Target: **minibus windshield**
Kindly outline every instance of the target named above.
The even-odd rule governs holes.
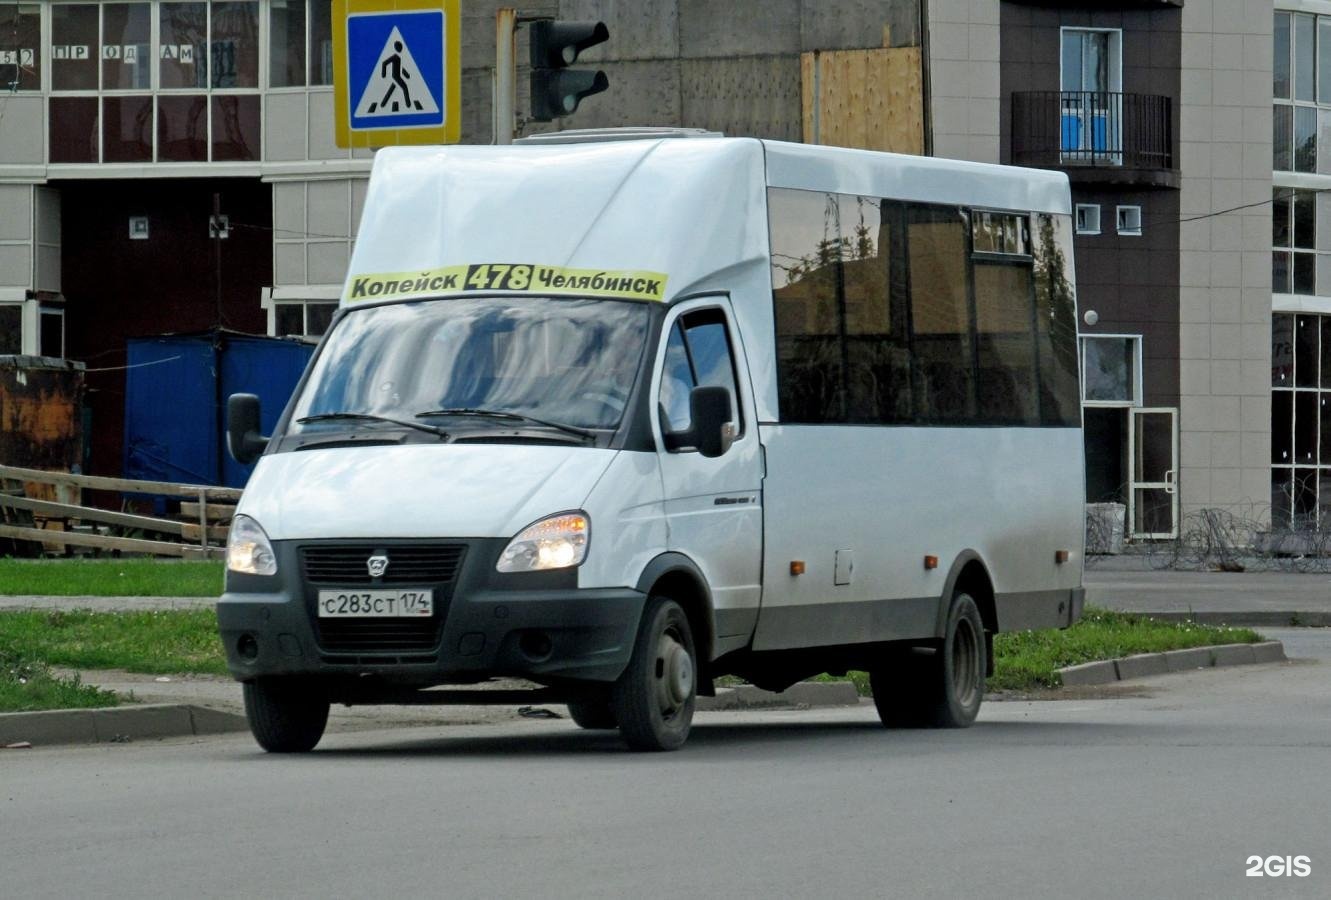
[[[423,423],[445,430],[504,427],[547,429],[574,439],[593,436],[586,429],[615,429],[622,419],[644,350],[649,329],[649,308],[641,302],[576,298],[471,297],[402,303],[355,310],[341,318],[323,346],[294,410],[289,431],[306,434]]]

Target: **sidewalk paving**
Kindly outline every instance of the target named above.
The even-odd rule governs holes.
[[[1331,576],[1325,573],[1247,572],[1237,573],[1154,570],[1143,565],[1132,569],[1117,559],[1113,568],[1094,565],[1086,570],[1083,580],[1087,590],[1087,603],[1117,611],[1149,614],[1162,618],[1190,618],[1204,623],[1255,626],[1331,626]]]

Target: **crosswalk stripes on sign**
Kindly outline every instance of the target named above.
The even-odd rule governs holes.
[[[393,116],[406,113],[438,114],[439,107],[399,28],[393,27],[379,55],[373,74],[362,93],[354,113],[355,118]]]

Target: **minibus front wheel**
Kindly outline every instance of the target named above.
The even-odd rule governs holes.
[[[623,738],[632,749],[651,751],[674,750],[684,743],[689,733],[696,699],[696,660],[694,643],[687,615],[677,602],[662,596],[652,596],[646,604],[630,662],[612,689],[612,708]]]
[[[246,716],[252,733],[258,744],[266,751],[278,753],[306,752],[316,747],[324,732],[330,709],[330,703],[326,696],[292,678],[268,678],[243,683],[243,694]]]

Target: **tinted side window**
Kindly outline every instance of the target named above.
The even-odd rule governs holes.
[[[835,195],[801,190],[771,189],[769,196],[776,334],[779,403],[782,421],[809,423],[845,421],[845,377],[841,335],[841,241],[838,202]]]
[[[784,189],[769,190],[778,357],[778,387],[782,421],[795,422],[899,423],[911,420],[910,359],[906,313],[899,205],[876,198]]]
[[[865,197],[841,196],[841,219],[842,235],[850,234],[850,255],[843,263],[843,295],[848,423],[906,423],[912,419],[911,388],[911,357],[906,305],[906,283],[900,204]]]
[[[915,410],[917,419],[924,422],[957,422],[975,418],[975,358],[969,298],[968,222],[965,213],[958,209],[911,204],[907,206],[907,242],[910,277],[910,302],[915,370]]]
[[[1080,424],[1080,407],[1077,354],[1077,332],[1074,295],[1070,262],[1072,245],[1071,222],[1068,216],[1038,215],[1036,221],[1034,240],[1034,267],[1040,406],[1041,423],[1048,426],[1074,427]]]
[[[1023,425],[1039,425],[1039,410],[1032,274],[1029,262],[996,263],[977,261],[974,268],[977,330],[979,410],[980,416],[986,422]]]

